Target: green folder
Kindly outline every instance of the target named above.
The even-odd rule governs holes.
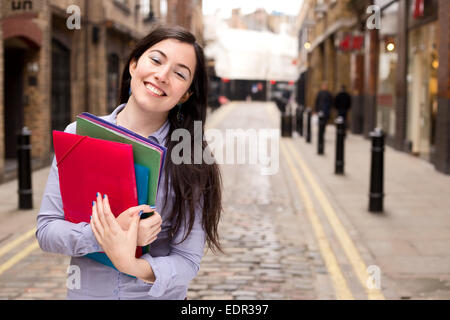
[[[147,139],[143,137],[138,139],[136,134],[127,131],[123,131],[123,128],[119,127],[111,123],[106,123],[104,120],[91,115],[88,116],[95,120],[87,119],[84,112],[83,114],[77,117],[76,133],[80,135],[85,135],[90,137],[123,143],[131,144],[133,148],[134,163],[149,168],[148,197],[148,205],[155,207],[156,203],[156,198],[161,172],[162,164],[165,156],[166,148],[158,145],[153,142],[151,144],[141,141]],[[100,123],[99,119],[106,124]]]

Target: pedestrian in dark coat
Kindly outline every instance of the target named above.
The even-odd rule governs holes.
[[[346,92],[346,89],[344,85],[342,85],[341,90],[337,95],[334,100],[334,104],[338,112],[338,116],[339,116],[343,117],[344,121],[344,125],[346,129],[347,127],[347,115],[348,111],[351,107],[351,99],[350,95]]]
[[[315,112],[317,113],[321,111],[322,113],[323,111],[325,125],[328,121],[330,116],[330,112],[333,102],[333,98],[331,94],[328,90],[327,84],[325,81],[322,85],[321,90],[318,92],[315,103]]]

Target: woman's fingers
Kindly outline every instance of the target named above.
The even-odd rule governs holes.
[[[148,240],[148,244],[150,244],[154,242],[157,238],[157,235],[156,235],[152,237]]]
[[[103,204],[104,212],[106,213],[110,213],[112,216],[113,214],[110,207],[109,200],[108,196],[106,194],[102,197],[104,197]]]
[[[153,215],[150,217],[143,220],[142,223],[144,223],[144,227],[145,226],[149,228],[157,225],[161,225],[162,221],[162,220],[159,214],[155,211]]]
[[[103,200],[103,212],[105,220],[110,228],[110,229],[114,231],[118,231],[118,228],[120,228],[119,224],[117,223],[116,219],[113,214],[110,208],[109,204],[109,200],[106,194],[105,193]]]
[[[151,227],[149,234],[152,236],[159,234],[161,230],[161,227],[160,226],[156,226],[152,228]]]
[[[97,199],[96,204],[97,202],[96,210],[97,208],[97,213],[99,220],[104,228],[108,228],[109,226],[109,225],[106,220],[104,214],[103,205],[102,196],[98,191],[97,194]]]
[[[102,239],[104,230],[103,231],[103,227],[100,222],[98,216],[97,208],[97,204],[94,202],[93,201],[91,223],[91,228],[98,242],[99,240],[99,243]]]
[[[130,226],[130,227],[127,232],[128,237],[136,241],[137,237],[139,221],[139,215],[137,214],[134,216],[133,217]]]
[[[148,205],[138,205],[140,206],[131,207],[127,209],[124,213],[126,212],[128,215],[133,216],[134,216],[135,213],[139,213],[140,211],[147,212],[151,212],[155,209],[150,209],[152,208]]]

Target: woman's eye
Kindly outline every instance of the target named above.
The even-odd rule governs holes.
[[[186,78],[183,74],[179,72],[175,72],[178,76],[185,80]]]
[[[158,58],[153,57],[149,58],[154,62],[158,64],[160,64],[160,62]]]

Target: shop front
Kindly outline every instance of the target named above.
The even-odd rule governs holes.
[[[381,18],[382,22],[379,32],[379,50],[378,73],[377,91],[376,100],[377,105],[376,112],[376,126],[382,129],[385,134],[388,141],[392,141],[395,135],[396,113],[396,89],[398,54],[397,46],[398,44],[398,2],[394,2],[383,9]]]
[[[408,63],[406,79],[407,85],[407,126],[406,137],[409,143],[410,151],[414,154],[429,160],[434,151],[435,139],[436,118],[438,102],[437,98],[438,88],[438,69],[439,65],[438,48],[438,38],[437,5],[434,1],[425,1],[421,7],[417,7],[414,2],[411,3],[409,15],[408,45],[407,56]]]

